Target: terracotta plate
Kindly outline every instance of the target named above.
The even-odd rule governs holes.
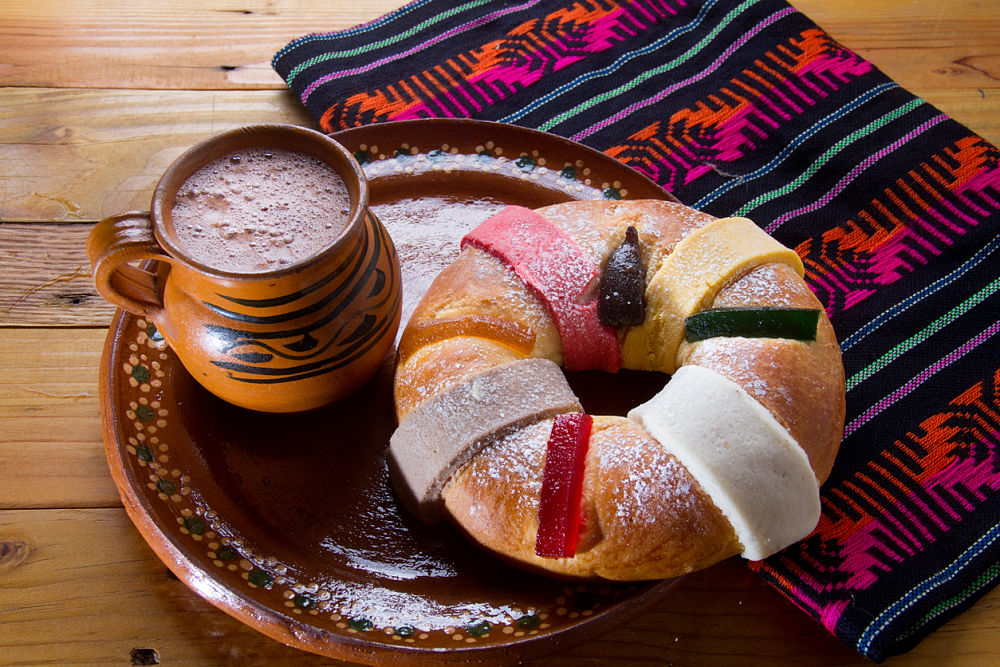
[[[395,425],[391,397],[392,359],[360,393],[340,404],[302,415],[268,415],[241,410],[214,398],[193,381],[150,323],[119,312],[109,333],[100,375],[106,451],[112,473],[132,519],[159,557],[191,588],[224,611],[277,640],[315,653],[367,663],[475,660],[509,662],[588,638],[661,600],[674,582],[627,585],[578,585],[522,573],[481,552],[449,525],[428,527],[411,518],[398,505],[389,485],[383,453]],[[605,155],[550,135],[489,122],[430,120],[362,127],[335,135],[362,161],[371,184],[373,208],[393,236],[402,262],[404,285],[404,322],[436,273],[456,255],[462,234],[509,202],[534,207],[578,198],[670,198],[658,186]],[[661,387],[662,377],[623,373],[615,376],[579,374],[571,379],[589,412],[620,414]]]

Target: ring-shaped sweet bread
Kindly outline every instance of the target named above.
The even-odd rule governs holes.
[[[836,337],[822,307],[803,279],[800,258],[744,218],[718,219],[676,203],[649,200],[569,202],[531,211],[510,206],[465,237],[459,257],[439,274],[412,315],[400,341],[394,387],[395,408],[400,422],[386,454],[393,482],[406,507],[428,522],[448,517],[475,542],[516,565],[564,577],[632,580],[675,577],[739,553],[750,559],[763,558],[810,533],[819,518],[818,487],[829,473],[843,432],[844,373]],[[554,555],[540,548],[548,519],[539,515],[556,483],[545,477],[562,464],[554,459],[555,433],[583,410],[558,366],[568,370],[629,368],[672,375],[662,391],[624,416],[587,416],[585,433],[567,510],[574,532],[569,552]],[[690,315],[730,308],[801,309],[818,312],[813,339],[801,340],[772,335],[716,335],[688,342],[684,325]],[[645,275],[641,321],[615,327],[600,320],[598,284],[611,256],[630,237]]]

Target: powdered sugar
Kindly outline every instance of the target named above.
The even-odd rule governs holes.
[[[616,332],[612,328],[603,326],[598,320],[596,300],[587,298],[591,286],[599,276],[598,266],[588,258],[574,239],[540,215],[524,207],[509,206],[468,234],[463,240],[462,247],[476,247],[495,255],[504,262],[545,302],[559,330],[566,367],[571,370],[600,369],[613,372],[619,368],[621,363]]]
[[[723,307],[731,305],[748,306],[760,306],[789,307],[793,305],[792,295],[779,272],[778,265],[770,264],[765,264],[745,274],[731,284],[721,293],[716,297],[715,307]]]
[[[495,435],[548,416],[581,409],[557,365],[547,360],[529,359],[502,365],[475,375],[420,405],[403,419],[389,441],[388,460],[397,490],[412,511],[426,520],[438,519],[442,504],[440,494],[445,483]]]
[[[601,437],[599,449],[594,453],[599,472],[599,484],[614,484],[614,517],[616,521],[635,526],[651,526],[659,521],[666,521],[680,508],[689,507],[691,490],[690,479],[679,462],[651,439],[639,437],[638,433],[617,427],[613,432],[615,437]]]
[[[422,197],[410,199],[401,199],[373,205],[369,208],[384,222],[396,248],[400,261],[404,296],[401,332],[417,304],[418,296],[424,294],[438,273],[454,259],[459,250],[455,233],[465,233],[503,207],[502,203],[482,197],[474,201],[458,197]]]
[[[472,476],[471,484],[479,486],[497,486],[506,490],[509,498],[514,500],[518,512],[536,512],[541,488],[543,463],[548,436],[551,430],[553,419],[547,418],[530,425],[500,435],[486,448],[479,453],[475,467],[468,470]],[[492,511],[491,507],[483,511]]]

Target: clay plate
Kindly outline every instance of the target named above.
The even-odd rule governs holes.
[[[245,411],[218,400],[193,382],[154,327],[144,320],[118,312],[109,333],[100,374],[104,435],[109,466],[130,516],[154,551],[190,588],[227,613],[281,642],[323,655],[366,663],[482,661],[508,663],[586,639],[626,620],[663,598],[674,581],[637,584],[575,584],[519,572],[478,550],[449,525],[427,527],[401,510],[389,486],[383,454],[395,424],[391,396],[392,358],[358,394],[341,403],[301,415],[272,415]],[[511,126],[477,121],[426,120],[361,127],[334,135],[362,162],[370,182],[373,207],[392,235],[401,259],[404,285],[404,323],[434,276],[456,255],[462,234],[508,203],[535,207],[579,198],[672,198],[649,180],[607,156],[558,137]],[[619,415],[663,386],[662,376],[622,373],[616,376],[577,374],[570,379],[589,412]]]

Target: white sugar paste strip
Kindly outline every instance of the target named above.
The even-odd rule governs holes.
[[[628,415],[682,462],[731,523],[739,540],[744,547],[743,557],[753,561],[763,559],[803,538],[816,527],[820,513],[819,486],[805,453],[769,411],[737,384],[709,369],[688,365],[680,368],[661,391],[647,402],[633,409]]]
[[[499,366],[472,376],[465,381],[423,403],[404,418],[390,440],[387,461],[396,490],[404,504],[426,522],[444,519],[441,491],[452,475],[486,445],[512,430],[561,413],[582,411],[582,407],[570,388],[559,366],[547,359],[522,360]]]

